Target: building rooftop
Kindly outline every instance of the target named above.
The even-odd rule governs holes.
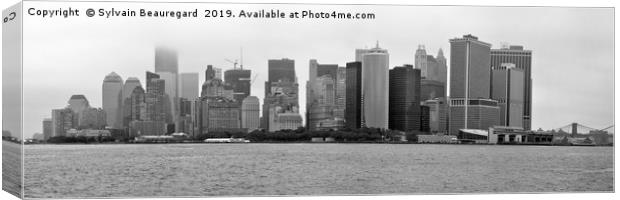
[[[459,131],[472,134],[483,136],[488,136],[488,132],[487,130],[473,129],[459,129]]]

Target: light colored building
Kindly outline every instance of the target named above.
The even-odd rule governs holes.
[[[61,136],[65,136],[68,130],[77,127],[77,119],[76,121],[77,115],[69,108],[65,108],[61,109],[56,109],[52,110],[52,137]]]
[[[68,106],[67,107],[71,109],[75,114],[77,116],[73,119],[75,120],[74,125],[76,125],[76,127],[79,123],[79,116],[82,111],[90,107],[89,103],[85,96],[83,95],[72,95],[68,102]]]
[[[362,96],[363,100],[362,121],[363,126],[376,128],[387,129],[388,127],[388,113],[389,89],[388,85],[389,57],[388,51],[380,48],[378,42],[377,43],[376,47],[368,50],[363,56],[362,66]]]
[[[427,100],[422,102],[422,105],[429,107],[429,128],[432,133],[447,133],[448,123],[448,103],[445,98],[437,98],[435,99]]]
[[[345,118],[346,98],[346,76],[347,76],[345,67],[338,67],[338,69],[336,81],[336,93],[335,100],[334,117],[343,119]]]
[[[184,98],[189,100],[193,100],[199,97],[199,74],[197,73],[181,73],[179,76],[180,81],[178,82],[180,83],[179,96],[180,98]]]
[[[102,87],[102,107],[106,114],[106,125],[113,128],[118,129],[122,128],[122,115],[121,111],[122,107],[122,97],[123,81],[121,77],[114,72],[110,72],[104,79]]]
[[[258,97],[252,96],[248,96],[243,100],[241,108],[242,112],[242,118],[241,120],[242,124],[242,128],[247,128],[249,132],[250,131],[254,130],[259,128],[260,122],[260,105]]]
[[[449,101],[450,114],[449,127],[449,135],[456,135],[462,127],[469,127],[466,129],[477,129],[486,130],[490,127],[499,125],[499,121],[500,109],[497,105],[497,101],[490,99],[470,99],[467,101],[463,98],[451,98]]]
[[[282,130],[294,130],[298,128],[303,126],[302,118],[299,113],[291,112],[285,112],[281,107],[277,106],[271,106],[269,113],[270,114],[269,119],[270,119],[269,130],[271,132]]]
[[[228,98],[220,96],[205,96],[200,99],[198,105],[196,106],[198,117],[197,121],[199,129],[199,133],[204,134],[213,131],[226,130],[237,131],[241,131],[241,108],[240,103],[233,100],[233,98]]]
[[[168,47],[161,46],[157,46],[155,49],[155,72],[158,73],[163,72],[167,72],[175,74],[178,74],[178,56],[177,51],[173,49]]]
[[[415,68],[421,70],[421,78],[429,78],[428,69],[427,55],[426,53],[425,46],[423,45],[418,45],[418,49],[416,50],[415,57]]]

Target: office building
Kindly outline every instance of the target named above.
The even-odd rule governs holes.
[[[51,118],[45,118],[42,123],[43,127],[42,128],[43,132],[44,140],[47,140],[53,136],[53,122]]]
[[[238,102],[242,102],[246,97],[250,95],[251,91],[251,70],[237,69],[231,69],[233,70],[228,70],[224,72],[224,82],[232,87],[234,100]]]
[[[259,128],[260,122],[260,105],[258,97],[254,96],[248,96],[242,101],[241,110],[241,118],[242,128],[246,128],[250,132]]]
[[[415,68],[421,70],[421,77],[426,79],[427,77],[428,79],[428,67],[426,50],[424,45],[418,45],[418,49],[416,50],[415,57]]]
[[[310,130],[317,130],[321,129],[319,121],[336,118],[334,111],[337,109],[336,104],[336,94],[337,86],[338,66],[334,64],[319,64],[315,59],[311,59],[309,65],[309,79],[306,85],[307,86],[306,105],[307,118],[306,125]]]
[[[102,107],[106,114],[106,125],[115,129],[120,129],[122,126],[122,97],[123,81],[121,77],[114,72],[110,72],[104,79],[102,87]]]
[[[241,128],[241,107],[240,103],[235,101],[232,99],[219,96],[204,96],[206,97],[201,97],[196,106],[198,118],[197,116],[198,133],[203,134],[216,131],[227,131],[231,132],[242,131],[247,131]]]
[[[500,111],[497,101],[489,99],[470,99],[467,101],[463,98],[451,98],[449,101],[450,112],[449,127],[449,135],[457,135],[460,129],[467,129],[486,130],[490,127],[499,125]]]
[[[176,74],[178,74],[178,56],[176,51],[172,49],[167,47],[160,46],[155,48],[155,73],[166,72]]]
[[[490,53],[491,57],[490,66],[499,66],[503,63],[511,63],[515,64],[515,69],[520,69],[523,73],[523,82],[524,94],[523,101],[524,99],[523,108],[523,128],[526,130],[531,130],[531,122],[532,100],[532,79],[531,75],[532,57],[532,50],[525,50],[522,46],[514,45],[509,46],[505,46],[498,49],[491,49]]]
[[[387,50],[379,48],[378,41],[376,47],[368,50],[363,56],[362,63],[363,68],[362,73],[362,94],[363,102],[362,125],[368,127],[386,129],[388,128],[388,113],[389,89],[388,82],[389,60],[389,55]]]
[[[362,62],[350,62],[346,64],[346,82],[345,86],[346,90],[345,104],[345,119],[346,127],[353,129],[361,128],[361,122],[362,114],[361,116],[362,104],[361,94],[362,74]]]
[[[515,64],[511,63],[503,63],[498,66],[492,66],[491,69],[491,98],[498,101],[498,104],[500,108],[500,125],[502,126],[524,128],[523,118],[524,100],[524,90],[523,77],[524,75],[522,70],[515,67]]]
[[[216,78],[208,80],[202,85],[201,97],[223,97],[227,98],[231,100],[234,100],[234,93],[233,88],[229,85],[225,83],[220,79]]]
[[[497,125],[499,122],[499,109],[496,101],[490,100],[490,50],[491,44],[477,40],[479,39],[472,35],[465,35],[461,38],[450,39],[451,50],[450,87],[450,134],[457,134],[459,129],[476,129],[473,127],[484,127],[481,129],[487,129],[486,125]],[[482,115],[481,110],[487,111],[486,107],[481,108],[482,105],[489,106],[491,101],[497,109],[496,119],[491,117],[496,115],[491,111],[486,112],[492,115]]]
[[[77,128],[77,115],[69,108],[64,108],[62,109],[56,109],[52,110],[52,137],[63,136],[65,136],[68,130],[70,129]]]
[[[432,80],[436,80],[442,82],[444,86],[444,89],[448,90],[447,89],[448,84],[447,83],[447,74],[448,76],[447,69],[447,63],[446,59],[443,54],[443,50],[440,48],[438,52],[437,56],[435,60],[437,63],[437,77],[434,77],[436,78]]]
[[[279,107],[286,112],[299,113],[298,94],[298,87],[297,78],[295,74],[295,64],[294,60],[284,58],[279,60],[272,59],[268,61],[268,81],[265,82],[265,98],[263,104],[261,127],[267,130],[273,130],[269,127],[270,123],[273,119],[270,119],[270,107],[275,106]]]
[[[154,136],[165,135],[167,131],[166,128],[166,123],[165,123],[161,121],[132,121],[129,126],[130,127],[129,132],[130,139],[131,138],[142,136]]]
[[[423,79],[420,81],[421,87],[421,101],[429,100],[431,99],[445,97],[445,88],[443,83],[439,81],[427,79]]]
[[[421,126],[420,105],[420,76],[421,70],[416,68],[415,70],[412,65],[403,65],[405,66],[395,67],[389,71],[389,129],[395,130],[408,131],[420,130]]]
[[[335,118],[339,118],[344,120],[345,116],[346,100],[346,68],[344,67],[338,67],[337,75],[336,80],[336,90],[335,101],[334,116]]]
[[[445,97],[443,98],[437,98],[423,101],[421,104],[428,107],[428,128],[431,133],[447,133],[448,123],[448,104]]]
[[[179,96],[180,98],[184,98],[188,100],[194,100],[199,97],[199,74],[197,73],[181,73],[179,76]]]
[[[80,113],[78,122],[79,120],[78,128],[81,129],[105,129],[107,116],[106,112],[101,108],[94,108],[90,107],[85,109]]]

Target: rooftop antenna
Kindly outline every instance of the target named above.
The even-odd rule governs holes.
[[[243,70],[243,49],[244,48],[240,47],[240,69]]]

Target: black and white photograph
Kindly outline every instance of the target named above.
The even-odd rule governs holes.
[[[3,3],[2,66],[2,188],[7,196],[29,199],[272,197],[300,197],[389,196],[446,195],[471,199],[479,194],[537,194],[536,199],[546,195],[591,193],[612,196],[615,192],[615,64],[615,5],[579,6],[514,4],[506,5],[428,4],[336,1],[280,2],[81,1],[37,0]]]

